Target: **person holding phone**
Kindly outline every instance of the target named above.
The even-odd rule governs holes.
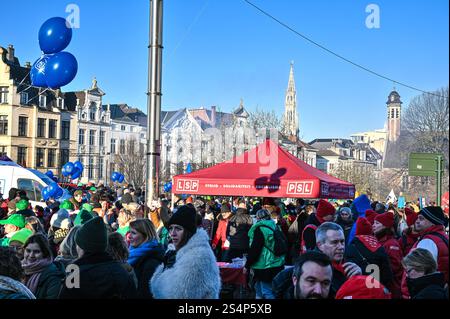
[[[362,274],[362,270],[357,264],[350,262],[344,260],[345,248],[345,239],[344,232],[341,226],[332,222],[325,222],[318,227],[316,231],[316,239],[317,249],[327,255],[332,260],[333,274],[333,279],[332,279],[330,295],[334,296],[339,289],[345,282],[350,277]]]

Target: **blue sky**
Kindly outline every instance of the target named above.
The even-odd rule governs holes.
[[[385,120],[387,97],[394,85],[343,62],[303,40],[266,17],[241,0],[164,0],[163,71],[163,110],[216,105],[223,111],[230,111],[238,106],[241,98],[250,111],[257,107],[267,110],[274,110],[281,115],[284,109],[284,98],[288,80],[290,61],[294,63],[301,137],[307,142],[320,137],[348,137],[351,133],[382,128]],[[342,55],[382,74],[425,90],[433,90],[448,85],[449,71],[449,4],[447,0],[315,0],[252,0],[259,6],[298,31]],[[72,2],[80,7],[80,28],[74,31],[72,42],[66,50],[74,54],[78,60],[79,68],[76,79],[62,90],[81,90],[90,86],[92,78],[96,76],[100,87],[106,92],[104,103],[127,103],[146,111],[149,0],[79,0],[70,2],[58,0],[19,0],[15,1],[2,1],[0,25],[0,46],[14,45],[21,63],[33,62],[41,55],[37,37],[39,28],[46,19],[56,16],[66,16],[65,7]],[[380,29],[366,28],[366,6],[373,3],[380,7]],[[420,93],[396,85],[406,108],[411,99]]]

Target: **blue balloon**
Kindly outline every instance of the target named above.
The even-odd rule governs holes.
[[[54,175],[52,171],[50,170],[46,172],[45,175],[49,177],[49,178],[53,178]]]
[[[53,197],[56,199],[60,198],[64,193],[63,189],[60,187],[59,187],[57,191],[54,195]]]
[[[31,84],[36,87],[40,87],[47,88],[47,84],[45,72],[45,69],[49,59],[50,59],[50,55],[43,55],[37,60],[36,60],[31,69],[30,74],[31,80]]]
[[[42,197],[46,202],[50,197],[48,187],[44,187],[41,192],[42,196]]]
[[[77,73],[78,65],[76,58],[72,54],[68,52],[60,52],[52,55],[47,62],[45,69],[45,76],[47,84],[49,88],[54,89],[59,88],[66,85],[72,81],[75,77]]]
[[[39,31],[39,44],[42,51],[46,54],[56,53],[61,51],[65,49],[69,44],[72,38],[72,29],[69,24],[64,18],[60,17],[53,17],[44,22],[41,27]]]
[[[192,172],[192,168],[191,163],[188,163],[186,169],[186,173],[191,173]]]
[[[74,164],[71,162],[69,162],[65,164],[62,169],[62,175],[66,177],[70,175],[71,175],[74,170]]]
[[[120,174],[120,175],[117,181],[120,183],[122,183],[123,182],[125,178],[124,175]]]
[[[113,172],[111,178],[111,179],[113,182],[117,181],[120,175],[118,172]]]
[[[74,180],[72,179],[76,179],[82,175],[82,170],[79,170],[81,169],[75,167],[71,175],[71,179]]]
[[[57,183],[53,182],[51,183],[47,186],[49,191],[49,193],[51,196],[58,190],[59,186]]]
[[[83,164],[79,161],[75,161],[74,163],[74,167],[77,168],[82,172],[84,168]]]

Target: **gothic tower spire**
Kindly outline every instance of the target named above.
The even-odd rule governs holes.
[[[293,137],[298,138],[299,129],[298,122],[296,94],[295,80],[294,79],[293,60],[290,66],[290,71],[288,85],[285,98],[285,108],[283,124],[283,133],[289,137]]]

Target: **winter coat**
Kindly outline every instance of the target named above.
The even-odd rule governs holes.
[[[52,263],[43,270],[39,278],[38,284],[36,290],[34,294],[37,299],[57,299],[62,286],[64,282],[65,274],[64,268],[61,264],[57,263]]]
[[[335,223],[341,226],[344,231],[345,241],[347,244],[347,240],[349,237],[350,232],[353,226],[354,222],[352,219],[348,221],[344,221],[340,215],[338,213],[338,216]]]
[[[79,288],[68,288],[64,284],[59,297],[62,299],[103,299],[118,298],[123,299],[136,297],[136,288],[134,282],[127,272],[118,261],[114,261],[107,253],[101,253],[97,254],[92,254],[84,255],[73,263],[79,267],[79,271],[80,284]]]
[[[380,282],[386,287],[393,279],[393,275],[390,263],[389,257],[381,245],[374,236],[361,235],[357,235],[347,247],[345,251],[345,260],[357,264],[362,270],[362,275],[370,275],[374,271],[367,267],[370,265],[376,265],[380,271]]]
[[[137,298],[142,299],[147,299],[152,298],[151,292],[149,286],[150,279],[151,279],[155,270],[164,260],[164,251],[161,245],[159,245],[155,248],[148,252],[148,254],[139,258],[136,264],[132,265],[138,281],[137,293],[138,292]]]
[[[248,215],[246,210],[239,208],[235,214],[230,218],[227,227],[227,237],[230,243],[230,249],[244,250],[248,250],[249,246],[249,240],[248,233],[253,223],[252,218]]]
[[[407,283],[408,289],[412,299],[448,299],[448,287],[444,286],[446,285],[444,274],[439,272],[427,275],[414,279],[407,279]]]
[[[275,296],[275,299],[294,299],[294,286],[292,281],[292,277],[294,269],[294,267],[290,267],[281,271],[273,278],[272,283],[272,290]]]
[[[410,228],[406,228],[403,232],[401,236],[398,240],[400,247],[401,247],[403,256],[406,256],[410,251],[416,242],[419,237],[419,234],[412,233],[412,229]]]
[[[9,277],[0,275],[0,300],[3,299],[35,299],[35,296],[33,294],[24,284]]]
[[[228,222],[228,219],[222,219],[218,221],[218,226],[212,241],[212,246],[215,247],[219,244],[220,241],[222,250],[226,250],[230,247],[227,247],[226,243],[227,237],[226,239],[226,234]]]
[[[155,299],[218,299],[221,287],[221,279],[215,256],[209,244],[209,238],[206,232],[202,229],[198,228],[195,234],[189,239],[187,243],[176,252],[175,263],[170,267],[163,265],[159,265],[150,281],[151,291]]]
[[[380,238],[377,238],[389,257],[391,267],[393,274],[393,279],[391,283],[386,287],[391,291],[393,299],[401,299],[401,286],[402,278],[404,270],[401,262],[403,258],[402,250],[398,242],[393,235],[386,235]]]
[[[273,231],[278,227],[273,220],[262,220],[253,225],[249,232],[250,244],[251,244],[247,260],[245,267],[254,269],[254,277],[256,281],[272,282],[273,278],[282,270],[285,262],[285,256],[275,256],[273,252],[275,245]]]

